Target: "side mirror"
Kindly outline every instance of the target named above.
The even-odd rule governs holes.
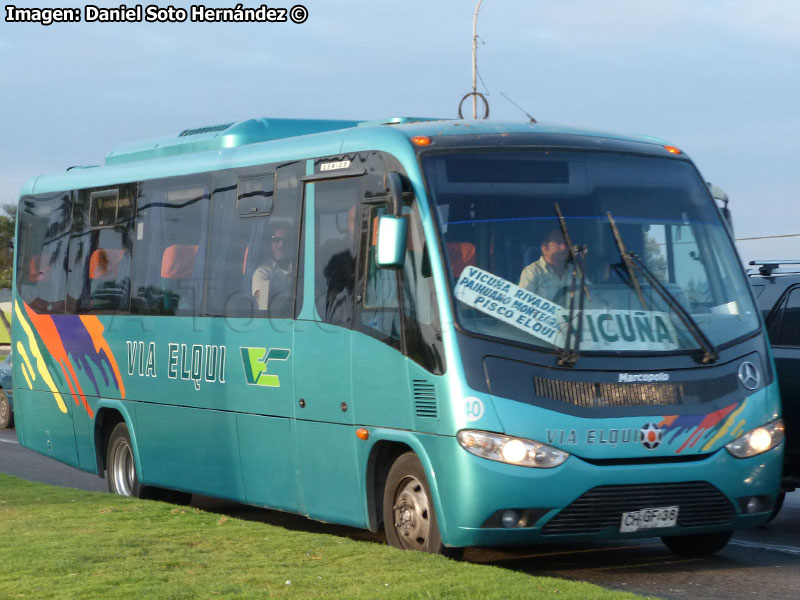
[[[731,212],[727,206],[723,207],[720,207],[719,210],[729,229],[732,237],[733,237],[734,233],[732,218]]]
[[[405,261],[407,226],[407,222],[405,218],[394,216],[384,215],[379,217],[376,253],[375,258],[378,268],[397,269],[402,268]]]
[[[729,198],[726,192],[721,188],[715,185],[710,182],[706,182],[710,192],[715,201],[722,203],[722,206],[718,206],[719,211],[729,229],[732,238],[734,233],[733,227],[732,216],[730,209],[728,208]]]

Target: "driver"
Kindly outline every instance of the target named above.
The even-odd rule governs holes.
[[[538,295],[548,299],[554,301],[564,288],[568,288],[571,282],[571,273],[568,267],[569,254],[566,242],[560,228],[551,228],[542,240],[540,248],[541,256],[538,260],[526,266],[521,272],[519,286]]]

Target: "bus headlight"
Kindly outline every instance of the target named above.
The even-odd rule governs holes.
[[[457,438],[463,448],[475,455],[500,462],[528,467],[541,468],[551,468],[561,465],[570,455],[565,452],[537,441],[513,437],[500,434],[471,430],[458,431]]]
[[[747,458],[760,454],[769,450],[780,444],[784,438],[784,425],[782,419],[779,419],[770,423],[749,431],[724,447],[735,457],[740,458]]]

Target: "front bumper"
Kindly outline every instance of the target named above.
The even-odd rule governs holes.
[[[633,538],[699,533],[753,527],[766,522],[780,485],[783,447],[779,446],[761,455],[747,459],[735,459],[724,448],[693,461],[638,464],[595,465],[572,455],[562,466],[551,469],[537,469],[509,465],[477,457],[463,450],[453,437],[428,438],[429,456],[438,458],[432,464],[432,486],[435,490],[441,535],[446,544],[456,546],[527,544],[538,542]],[[618,525],[623,512],[675,505],[684,504],[675,527],[620,534]],[[499,525],[496,515],[506,509],[527,510],[533,517],[525,526],[506,528]],[[572,517],[563,509],[575,510],[579,498],[587,526],[555,526]],[[764,511],[745,515],[740,499],[754,496],[765,498]],[[716,503],[704,512],[699,506],[711,500]],[[604,498],[596,494],[598,488],[612,492]],[[604,522],[594,511],[607,513]]]

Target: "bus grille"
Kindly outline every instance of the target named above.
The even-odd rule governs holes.
[[[413,380],[413,386],[415,405],[415,413],[417,417],[431,418],[435,419],[438,417],[436,397],[434,385],[422,380]]]
[[[534,376],[535,393],[539,396],[585,408],[639,406],[662,406],[700,402],[713,399],[738,390],[737,375],[734,373],[710,380],[690,381],[671,383],[634,383],[588,382],[555,380]]]
[[[731,522],[737,514],[734,507],[721,491],[708,482],[697,481],[677,483],[603,486],[591,489],[560,512],[543,527],[544,535],[598,533],[608,528],[619,529],[622,513],[649,508],[679,506],[678,525],[685,527],[723,525]]]

